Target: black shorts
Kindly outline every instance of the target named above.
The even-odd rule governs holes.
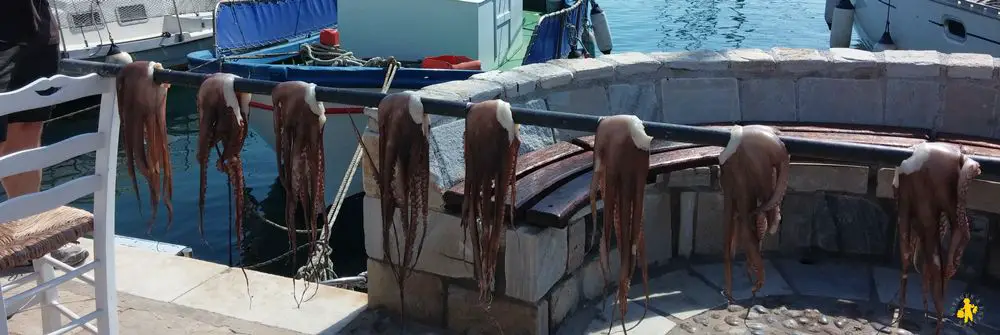
[[[45,44],[23,45],[0,42],[0,92],[14,91],[42,77],[49,77],[54,75],[58,72],[59,48],[57,44]],[[18,112],[4,116],[0,116],[0,141],[5,141],[7,136],[7,124],[21,122],[39,122],[46,121],[51,115],[54,105],[40,108]]]

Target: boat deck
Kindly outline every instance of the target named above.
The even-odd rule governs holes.
[[[524,10],[523,15],[523,22],[521,30],[522,34],[519,43],[511,47],[508,52],[507,58],[502,62],[498,68],[500,70],[508,70],[518,66],[522,65],[525,54],[535,28],[540,20],[541,13]]]

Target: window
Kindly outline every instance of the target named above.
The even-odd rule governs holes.
[[[76,28],[80,28],[100,25],[103,23],[102,18],[100,12],[92,11],[93,12],[71,14],[72,23],[72,27]]]
[[[137,21],[141,21],[147,19],[147,12],[144,4],[137,4],[133,5],[121,6],[117,7],[117,13],[119,22],[124,23],[132,22]]]

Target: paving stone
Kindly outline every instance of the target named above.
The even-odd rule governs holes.
[[[987,80],[992,78],[995,69],[993,56],[987,54],[965,53],[954,53],[946,55],[947,73],[949,78],[959,78],[982,79]]]
[[[822,78],[803,78],[798,81],[798,122],[821,122],[874,125],[880,125],[883,121],[883,90],[878,80],[865,80]]]
[[[653,58],[658,60],[666,67],[671,69],[697,71],[725,71],[729,69],[729,62],[725,55],[715,51],[702,50],[696,51],[666,52],[655,52],[648,54]]]
[[[726,299],[716,290],[686,270],[677,270],[655,278],[651,279],[649,283],[650,289],[650,306],[682,320],[686,320],[708,310],[726,303]],[[630,290],[629,300],[637,304],[644,304],[644,291],[642,285],[633,285]]]
[[[740,101],[738,83],[736,78],[675,78],[661,80],[661,90],[663,105],[663,120],[667,122],[686,124],[698,124],[703,123],[740,121]]]
[[[868,168],[863,166],[839,165],[829,164],[794,163],[790,167],[788,179],[788,188],[795,191],[806,192],[824,191],[845,192],[865,194],[867,190]]]
[[[501,97],[504,88],[501,84],[490,81],[474,79],[460,80],[446,82],[427,86],[421,89],[423,91],[439,91],[455,93],[464,101],[479,102]]]
[[[503,98],[508,99],[517,97],[532,93],[536,90],[539,79],[534,76],[525,74],[521,72],[509,71],[503,71],[495,70],[476,74],[470,77],[472,79],[484,80],[494,82],[500,84],[503,88]]]
[[[538,87],[545,89],[551,89],[569,84],[573,78],[573,72],[564,68],[555,65],[544,63],[534,63],[513,68],[511,71],[524,73],[539,78]]]
[[[579,58],[575,59],[556,59],[548,61],[548,63],[564,68],[573,72],[573,83],[579,83],[588,81],[613,78],[615,71],[615,65],[610,63],[593,58]]]
[[[977,315],[976,322],[990,326],[995,329],[1000,328],[1000,313],[994,313],[997,307],[995,306],[1000,306],[1000,290],[985,288],[979,288],[973,297],[978,299],[987,305],[983,307],[991,308],[987,312]]]
[[[882,267],[873,267],[873,275],[880,302],[898,304],[899,300],[898,294],[900,290],[900,273],[898,269],[893,269]],[[924,310],[921,298],[921,285],[922,279],[921,275],[915,272],[911,265],[908,274],[906,292],[907,298],[906,307],[918,310]],[[958,280],[949,280],[944,297],[944,301],[949,302],[955,301],[961,294],[965,293],[966,283]],[[928,312],[935,311],[933,300],[928,295]]]
[[[893,79],[889,78],[886,83],[885,110],[885,125],[927,129],[933,129],[936,117],[940,114],[942,104],[942,85],[936,81],[923,81],[904,79]]]
[[[654,58],[646,54],[639,52],[626,52],[622,53],[615,53],[607,55],[600,55],[597,60],[606,62],[615,65],[614,70],[617,78],[627,78],[636,75],[646,74],[650,75],[654,75],[662,66],[661,62]]]
[[[867,268],[859,268],[859,264],[840,264],[834,263],[812,264],[803,264],[796,260],[776,260],[777,264],[783,271],[785,280],[801,294],[805,295],[830,297],[858,301],[868,300],[870,293],[870,275]]]
[[[461,227],[460,217],[431,210],[428,215],[428,226],[421,254],[415,265],[415,269],[453,278],[473,278],[473,273],[471,251],[464,242],[472,239],[463,239],[466,235]],[[382,225],[379,200],[371,197],[366,197],[363,201],[365,238],[365,248],[369,257],[378,260],[384,260],[382,241]],[[397,231],[402,231],[398,210],[395,219]],[[394,255],[398,254],[398,247],[391,247],[389,251]],[[417,241],[421,238],[418,229]],[[391,241],[395,239],[390,235]]]
[[[610,115],[625,114],[635,115],[644,121],[658,122],[662,122],[662,115],[658,100],[658,94],[653,83],[646,84],[618,84],[609,86],[609,100]]]
[[[778,78],[772,79],[748,79],[740,80],[740,106],[743,121],[755,121],[792,122],[796,121],[796,83],[791,79]]]
[[[997,122],[995,114],[997,90],[994,83],[985,82],[979,83],[960,81],[951,81],[944,88],[944,106],[939,131],[978,136],[992,136],[997,126]]]
[[[535,304],[528,304],[512,301],[503,297],[495,296],[491,303],[489,310],[484,309],[479,301],[479,293],[458,285],[448,285],[447,320],[448,329],[452,332],[460,334],[494,334],[502,332],[508,334],[547,334],[549,329],[548,318],[549,309],[548,300],[543,300]]]
[[[730,69],[734,71],[744,71],[769,73],[777,70],[777,64],[775,60],[771,55],[760,49],[754,49],[744,48],[742,49],[734,49],[726,50],[724,54],[730,63]]]
[[[555,286],[549,299],[549,325],[554,326],[561,324],[566,317],[577,308],[580,301],[580,278],[575,276],[569,276]]]
[[[792,294],[792,290],[782,276],[776,270],[770,260],[765,260],[765,270],[764,285],[757,293],[757,297],[768,296],[776,296]],[[751,292],[752,284],[749,280],[746,275],[745,265],[743,261],[734,261],[732,265],[732,284],[733,298],[739,300],[748,299],[752,297]],[[724,263],[716,263],[694,266],[693,270],[697,272],[717,287],[724,288]]]
[[[921,78],[936,77],[940,76],[943,67],[941,54],[936,51],[930,50],[886,50],[882,53],[885,58],[884,62],[886,67],[886,75],[890,77],[903,78]]]
[[[445,310],[445,301],[446,287],[439,277],[418,271],[413,271],[404,284],[406,293],[404,300],[406,317],[434,327],[442,327]],[[368,278],[367,287],[369,306],[385,308],[393,314],[400,315],[402,311],[399,292],[400,290],[389,264],[368,258],[367,267]]]
[[[625,315],[625,329],[629,329],[628,333],[633,334],[664,334],[670,331],[676,324],[666,317],[650,311],[643,318],[644,305],[634,302],[627,302],[628,306]],[[590,324],[584,334],[623,334],[621,318],[618,305],[615,301],[614,296],[605,299],[601,310],[605,312],[598,315]]]
[[[566,271],[565,267],[567,263],[567,229],[543,228],[528,226],[522,226],[512,230],[508,230],[506,234],[505,266],[506,288],[506,295],[519,300],[530,302],[536,302],[550,290]]]
[[[776,47],[771,49],[770,53],[777,62],[777,68],[779,71],[796,74],[803,74],[814,73],[826,70],[830,65],[826,57],[821,54],[816,49],[794,48]]]

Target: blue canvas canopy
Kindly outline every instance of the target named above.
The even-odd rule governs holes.
[[[317,33],[324,28],[331,28],[337,26],[337,0],[237,0],[220,2],[215,14],[215,28],[216,52],[226,55],[268,46]]]

